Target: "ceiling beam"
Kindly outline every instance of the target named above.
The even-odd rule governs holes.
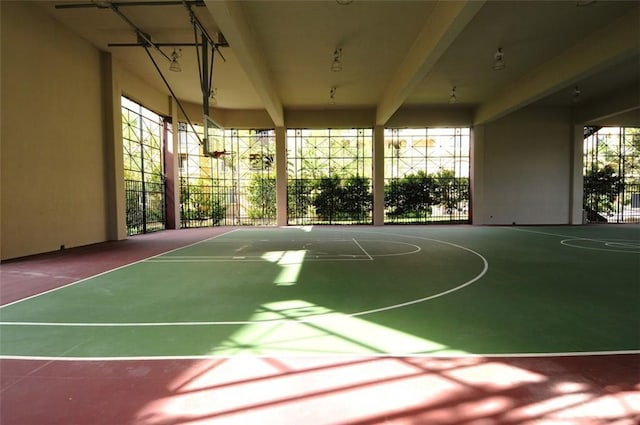
[[[206,0],[205,3],[214,20],[232,49],[243,69],[252,83],[258,95],[263,102],[266,110],[276,127],[284,127],[284,113],[282,103],[277,94],[265,60],[261,50],[252,33],[250,27],[242,10],[242,2],[230,0]]]
[[[481,8],[485,1],[469,1],[460,2],[437,2],[415,41],[408,53],[387,85],[378,104],[376,112],[376,125],[383,126],[399,108],[417,85],[421,83],[433,66]]]
[[[640,8],[636,7],[610,24],[594,32],[576,44],[524,76],[507,87],[494,98],[480,105],[475,113],[474,124],[478,125],[497,119],[560,90],[573,85],[577,82],[637,54],[640,48],[640,40],[637,35],[637,27],[640,14]]]
[[[576,109],[574,119],[574,123],[597,123],[600,121],[635,110],[640,109],[640,86],[637,82],[633,84],[610,93],[606,96],[593,101]]]

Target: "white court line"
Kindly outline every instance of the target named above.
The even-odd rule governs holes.
[[[352,238],[352,240],[365,254],[370,260],[373,260],[373,258],[362,246],[355,238]]]
[[[547,232],[527,230],[521,228],[507,227],[501,227],[509,230],[518,231],[532,233],[546,235],[560,237],[569,239],[582,240],[592,241],[596,242],[605,243],[609,241],[607,240],[599,239],[583,237],[572,235],[565,235]]]
[[[479,253],[471,249],[451,242],[419,236],[411,235],[406,235],[394,233],[388,233],[365,231],[360,232],[369,233],[380,234],[420,239],[443,244],[458,248],[471,253],[475,255],[481,259],[483,263],[483,269],[480,273],[470,280],[462,284],[448,290],[429,296],[397,304],[364,311],[351,314],[353,317],[380,312],[404,307],[415,304],[420,303],[444,296],[462,289],[474,283],[482,278],[487,272],[489,268],[489,264],[487,259]]]
[[[637,241],[634,239],[599,239],[565,235],[553,233],[529,230],[519,228],[507,227],[502,227],[505,229],[530,233],[546,235],[564,238],[567,238],[559,242],[563,245],[568,247],[607,252],[615,252],[636,254],[640,253],[640,251],[627,250],[607,249],[592,247],[585,247],[577,245],[571,245],[569,241],[585,241],[601,243],[606,246],[609,242],[624,241]]]
[[[148,262],[157,263],[186,263],[209,262],[222,262],[226,263],[249,262],[264,262],[265,260],[257,256],[242,256],[244,257],[236,256],[237,257],[231,256],[173,256],[166,258],[157,258],[149,259]]]
[[[415,248],[411,251],[381,254],[371,254],[354,238],[350,239],[334,239],[321,242],[352,242],[356,244],[366,257],[362,259],[362,255],[335,254],[318,255],[305,257],[305,262],[314,261],[370,261],[375,260],[375,257],[382,257],[403,256],[417,253],[423,250],[419,246],[405,242],[376,240],[367,240],[367,242],[372,242],[391,243],[399,245],[406,245]],[[260,262],[265,260],[260,256],[253,255],[239,256],[222,255],[212,256],[186,255],[182,256],[178,255],[148,259],[149,262],[160,263],[187,263],[210,262],[229,262],[229,263],[241,261],[246,262]],[[289,242],[301,242],[301,241],[293,239]],[[260,242],[272,242],[274,241],[264,240]]]
[[[130,263],[110,269],[94,275],[87,277],[81,279],[46,291],[11,302],[0,306],[1,309],[47,294],[84,282],[118,270],[138,264],[175,251],[196,245],[237,231],[239,229],[233,229],[227,232],[199,241],[161,253]]]
[[[583,246],[575,244],[571,244],[571,242],[576,241],[584,241],[586,240],[592,242],[593,240],[582,239],[578,238],[573,238],[571,239],[565,239],[560,242],[562,245],[573,248],[585,249],[590,250],[608,252],[615,252],[631,254],[640,254],[640,250],[633,250],[640,248],[637,246],[633,246],[628,249],[614,249],[610,244],[615,240],[603,241],[595,241],[604,245],[606,248]],[[622,240],[625,241],[631,241],[629,240]]]
[[[227,257],[226,259],[202,256],[202,257],[167,259],[157,259],[151,260],[148,262],[159,263],[227,263],[250,262],[266,262],[263,258],[258,257],[234,258]],[[305,258],[304,262],[331,262],[354,261],[370,261],[372,258],[365,258],[361,255],[347,258],[338,258],[328,255],[324,258],[316,257],[309,257]]]
[[[1,326],[26,326],[49,327],[164,327],[197,326],[237,325],[241,325],[265,323],[275,323],[284,321],[295,321],[293,319],[271,319],[273,320],[255,321],[209,321],[187,322],[23,322],[0,322]],[[296,321],[304,321],[302,319]]]
[[[445,352],[437,353],[337,353],[323,354],[322,356],[328,358],[387,358],[391,357],[400,358],[484,358],[492,359],[499,358],[540,358],[573,357],[605,356],[620,355],[640,355],[640,350],[577,351],[571,352],[529,353],[464,353],[442,350]],[[181,360],[224,359],[233,359],[254,358],[258,359],[271,358],[302,358],[311,357],[318,358],[318,353],[310,353],[258,354],[220,354],[186,355],[182,356],[178,355],[103,357],[33,356],[11,355],[0,355],[0,359],[7,360],[61,361],[74,361],[97,362],[108,361],[112,362],[123,361],[148,361]]]

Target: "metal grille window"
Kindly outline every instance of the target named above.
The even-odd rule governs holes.
[[[372,129],[288,129],[287,134],[288,166],[288,224],[367,224],[372,222],[372,150],[373,134]]]
[[[584,205],[587,220],[593,222],[634,223],[640,223],[640,128],[622,127],[605,127],[598,129],[586,128],[585,134],[584,147]]]
[[[470,128],[414,128],[412,129],[385,129],[385,223],[469,223],[469,210]]]
[[[275,224],[276,217],[275,148],[275,134],[272,129],[260,130],[253,129],[249,130],[227,129],[224,133],[226,154],[216,158],[204,156],[197,137],[185,123],[179,123],[179,134],[181,209],[181,227],[198,227],[218,225],[264,225]],[[203,128],[195,124],[196,130],[202,139]]]
[[[127,230],[129,235],[144,233],[165,229],[165,190],[163,166],[163,137],[165,133],[166,126],[163,118],[140,105],[122,96],[122,125],[125,187],[126,197]]]

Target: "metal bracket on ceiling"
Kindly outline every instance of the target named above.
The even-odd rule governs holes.
[[[193,11],[191,6],[187,0],[183,0],[183,4],[187,10],[193,26],[195,43],[200,47],[197,51],[197,56],[199,67],[199,73],[203,102],[203,114],[209,116],[209,99],[213,92],[213,87],[212,82],[213,78],[214,58],[216,51],[225,62],[227,61],[220,51],[218,43],[214,41]],[[222,35],[224,42],[221,46],[229,46]]]
[[[94,0],[88,3],[72,3],[60,4],[54,5],[56,9],[94,8],[108,9],[113,6],[118,7],[154,6],[172,6],[184,4],[183,0],[173,0],[141,1],[120,2],[108,0]],[[204,0],[184,0],[189,4],[193,6],[204,6]]]

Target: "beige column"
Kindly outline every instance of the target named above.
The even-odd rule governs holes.
[[[470,137],[470,195],[469,210],[470,220],[472,224],[487,224],[486,212],[486,208],[483,207],[484,203],[484,159],[485,125],[476,125],[471,128]]]
[[[180,214],[180,191],[179,168],[179,155],[178,108],[176,100],[171,96],[169,97],[171,116],[171,127],[172,131],[168,135],[164,148],[165,160],[165,181],[166,187],[165,191],[166,199],[166,223],[167,229],[178,229],[181,227]]]
[[[107,226],[107,239],[112,240],[127,239],[126,206],[124,179],[124,170],[122,128],[121,95],[121,90],[118,73],[118,66],[114,62],[110,53],[102,52],[101,62],[103,77],[103,102],[105,126],[104,134],[106,158],[107,182],[107,200],[106,204]]]
[[[373,225],[380,226],[384,224],[384,126],[379,125],[374,127],[373,138]]]
[[[287,159],[286,134],[286,129],[283,127],[275,127],[276,145],[276,216],[277,214],[276,221],[278,226],[285,226],[288,224],[287,203]]]
[[[569,180],[570,184],[569,193],[569,224],[576,225],[583,224],[583,189],[584,185],[583,174],[583,160],[584,138],[584,130],[582,125],[573,125],[570,140],[571,145],[570,148],[570,173]]]

